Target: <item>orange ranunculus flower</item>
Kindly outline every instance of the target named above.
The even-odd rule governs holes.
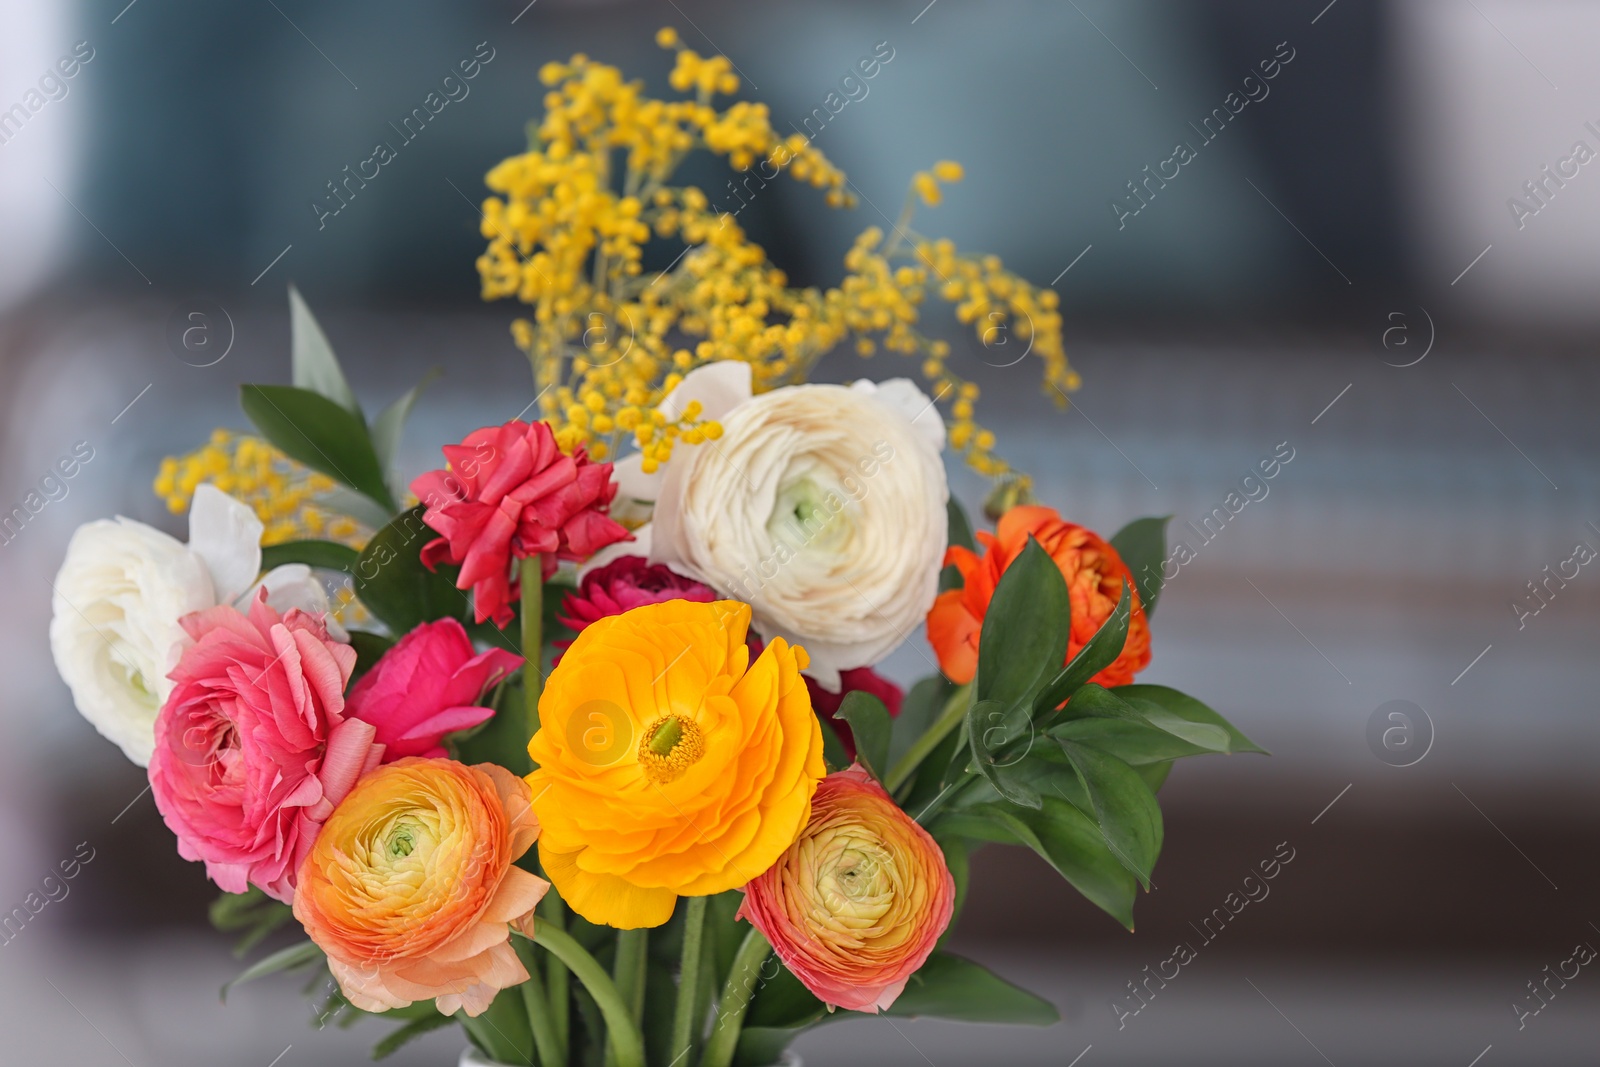
[[[858,765],[828,776],[816,792],[811,818],[801,835],[774,866],[748,885],[738,917],[748,919],[760,930],[792,973],[826,1005],[871,1012],[888,1009],[903,990],[909,977],[924,963],[951,920],[955,886],[938,844]]]
[[[529,975],[509,942],[511,925],[531,935],[534,908],[550,884],[514,865],[540,834],[526,783],[496,764],[468,766],[449,759],[412,757],[378,768],[361,779],[324,824],[300,871],[293,912],[325,954],[345,996],[358,1008],[376,1013],[434,997],[440,1013],[482,1014],[499,990],[527,981]]]
[[[962,547],[949,547],[944,562],[959,568],[965,587],[944,592],[936,600],[927,618],[928,636],[946,676],[961,685],[971,681],[976,674],[981,628],[992,597],[1003,572],[1023,551],[1031,534],[1057,565],[1068,587],[1072,615],[1067,657],[1069,661],[1098,630],[1116,607],[1124,579],[1129,584],[1132,609],[1126,643],[1118,658],[1090,680],[1108,687],[1132,683],[1135,673],[1145,668],[1151,660],[1149,627],[1132,575],[1115,549],[1091,530],[1062,520],[1052,508],[1031,505],[1011,508],[999,521],[995,536],[982,531],[976,535],[986,550],[982,558]]]
[[[625,929],[659,926],[672,915],[677,895],[709,895],[742,886],[765,870],[788,848],[807,821],[816,784],[825,774],[821,735],[801,672],[808,662],[804,650],[776,637],[752,663],[746,640],[752,609],[735,601],[704,603],[679,600],[652,604],[597,620],[581,631],[548,679],[539,706],[541,726],[527,749],[538,768],[528,777],[541,823],[540,860],[564,901],[587,920]]]

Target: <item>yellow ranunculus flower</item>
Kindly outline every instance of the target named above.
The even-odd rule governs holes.
[[[816,784],[825,774],[821,734],[801,672],[808,662],[804,650],[776,637],[752,664],[745,639],[752,611],[743,603],[667,601],[601,619],[584,628],[550,675],[539,704],[541,727],[528,746],[538,768],[528,777],[542,829],[539,859],[564,901],[589,921],[625,929],[658,926],[671,917],[677,896],[714,894],[744,885],[772,865],[806,825]]]

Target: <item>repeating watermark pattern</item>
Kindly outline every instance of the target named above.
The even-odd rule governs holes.
[[[95,457],[95,450],[86,440],[73,444],[71,453],[60,457],[39,479],[35,488],[30,489],[19,504],[14,505],[6,512],[0,515],[0,546],[9,545],[33,519],[51,503],[65,499],[70,491],[70,481]]]
[[[611,701],[597,699],[584,702],[573,709],[567,721],[565,732],[569,749],[582,761],[594,766],[608,766],[617,762],[632,748],[635,734],[632,716],[624,709]]]
[[[390,125],[399,137],[399,148],[409,144],[452,102],[463,102],[470,93],[469,83],[496,56],[495,50],[486,41],[478,44],[471,58],[461,60],[457,65],[459,77],[454,71],[444,77],[439,88],[428,92],[421,103],[402,119],[400,126]],[[381,174],[382,168],[398,158],[399,152],[396,145],[387,140],[376,143],[369,157],[358,162],[353,170],[348,164],[341,169],[344,177],[326,182],[330,196],[314,198],[309,205],[317,219],[319,231],[325,228],[327,219],[339,215],[365,186]]]
[[[1597,153],[1586,141],[1580,139],[1573,144],[1568,154],[1558,159],[1553,170],[1549,164],[1542,165],[1538,177],[1522,182],[1522,192],[1526,200],[1514,196],[1507,199],[1506,205],[1519,232],[1525,228],[1528,220],[1550,206],[1559,191],[1565,188],[1567,182],[1581,175],[1581,168],[1596,157]],[[1586,121],[1583,126],[1600,141],[1600,131],[1592,121]]]
[[[1238,889],[1229,891],[1221,904],[1200,920],[1200,925],[1190,924],[1200,938],[1202,948],[1214,941],[1250,904],[1264,901],[1270,893],[1270,884],[1296,856],[1296,850],[1286,841],[1278,844],[1272,856],[1258,862],[1257,868],[1245,876]],[[1110,1003],[1111,1012],[1117,1017],[1119,1031],[1125,1029],[1127,1019],[1140,1014],[1155,999],[1158,992],[1181,974],[1183,968],[1198,958],[1200,951],[1190,942],[1182,941],[1175,946],[1171,955],[1154,966],[1146,965],[1142,970],[1142,977],[1127,981],[1128,995],[1115,997]]]
[[[70,882],[82,872],[83,867],[95,858],[95,849],[86,841],[76,846],[73,856],[60,861],[56,868],[42,878],[37,889],[30,891],[21,903],[0,918],[0,948],[9,945],[21,932],[30,923],[51,904],[64,901],[70,892]]]
[[[1175,144],[1169,157],[1156,163],[1154,173],[1147,163],[1142,169],[1143,178],[1130,179],[1126,184],[1128,195],[1107,201],[1118,231],[1126,228],[1126,220],[1141,213],[1167,184],[1181,176],[1183,167],[1198,158],[1201,150],[1215,140],[1250,103],[1264,101],[1272,91],[1269,85],[1296,56],[1296,51],[1286,40],[1276,44],[1273,56],[1258,62],[1259,76],[1253,72],[1244,78],[1242,84],[1243,95],[1237,90],[1229,91],[1221,104],[1201,121],[1201,126],[1189,123],[1199,138],[1199,148],[1187,140]]]
[[[1401,768],[1413,766],[1426,757],[1431,750],[1435,735],[1433,723],[1424,708],[1410,701],[1397,699],[1386,702],[1374,710],[1367,722],[1366,737],[1369,748],[1378,759],[1392,767]]]
[[[1385,320],[1385,327],[1381,335],[1381,344],[1385,352],[1392,354],[1405,362],[1394,362],[1387,358],[1382,359],[1386,365],[1398,368],[1407,368],[1417,365],[1429,355],[1436,339],[1436,328],[1430,315],[1424,307],[1417,306],[1429,328],[1426,341],[1420,344],[1413,338],[1407,310],[1389,312]]]
[[[1510,606],[1517,619],[1519,631],[1526,627],[1528,619],[1538,615],[1556,599],[1557,594],[1580,575],[1581,568],[1596,558],[1598,552],[1586,541],[1577,541],[1569,557],[1553,565],[1547,563],[1541,570],[1542,578],[1526,581],[1527,595],[1513,599]]]
[[[1512,1001],[1511,1008],[1517,1019],[1519,1031],[1525,1029],[1529,1018],[1536,1017],[1556,998],[1559,991],[1566,988],[1566,983],[1579,977],[1581,970],[1596,958],[1596,951],[1590,943],[1583,942],[1576,945],[1567,959],[1561,961],[1554,969],[1547,964],[1542,968],[1543,979],[1531,979],[1526,982],[1529,993],[1523,996],[1521,1001]],[[1524,1006],[1533,1002],[1537,1003],[1537,1007]]]
[[[840,79],[838,92],[830,91],[821,103],[802,119],[800,126],[791,121],[790,125],[810,143],[818,134],[851,103],[865,100],[870,92],[869,82],[882,72],[882,68],[894,59],[897,51],[885,40],[875,44],[871,55],[862,57]],[[769,156],[761,158],[743,172],[738,181],[728,180],[727,187],[739,205],[730,209],[726,202],[716,205],[715,210],[723,216],[722,225],[731,217],[736,218],[770,182],[778,178],[796,157],[786,144],[780,142]]]
[[[1280,474],[1283,468],[1295,458],[1296,450],[1286,441],[1278,444],[1271,455],[1260,459],[1255,466],[1239,479],[1237,491],[1230,489],[1219,506],[1215,507],[1197,523],[1192,520],[1186,521],[1186,532],[1193,532],[1195,544],[1191,545],[1188,539],[1176,540],[1168,556],[1159,564],[1158,573],[1152,573],[1153,564],[1144,564],[1143,576],[1157,592],[1180,573],[1181,569],[1199,557],[1198,549],[1215,540],[1234,518],[1241,514],[1250,503],[1263,501],[1270,493],[1269,482]]]
[[[192,296],[175,305],[167,318],[165,334],[169,349],[178,359],[192,367],[203,368],[215,365],[228,355],[235,340],[235,329],[231,316],[224,307],[209,297]]]
[[[86,40],[75,43],[70,54],[61,56],[51,68],[47,68],[36,80],[36,86],[28,88],[18,102],[0,112],[0,145],[9,144],[21,131],[25,125],[49,103],[65,99],[70,91],[70,82],[96,55],[95,48]]]

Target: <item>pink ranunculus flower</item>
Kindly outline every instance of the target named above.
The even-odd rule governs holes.
[[[375,741],[384,746],[384,763],[411,756],[440,757],[446,754],[441,742],[445,734],[476,726],[494,716],[493,710],[479,705],[485,691],[523,665],[523,658],[498,648],[477,654],[463,626],[455,619],[447,618],[419,625],[385,653],[349,694],[346,715],[370,723],[376,730]]]
[[[808,824],[777,863],[745,886],[745,899],[736,917],[747,919],[765,936],[788,969],[824,1004],[872,1013],[889,1008],[930,954],[952,918],[955,886],[938,844],[857,764],[848,769],[828,776],[817,787]]]
[[[331,638],[323,621],[295,608],[280,616],[260,595],[245,614],[228,605],[186,615],[181,624],[194,642],[182,654],[170,677],[175,686],[158,715],[149,774],[154,800],[186,859],[204,861],[208,876],[225,891],[239,893],[252,883],[277,900],[292,903],[296,872],[324,822],[362,774],[376,766],[384,755],[373,724],[346,716],[343,692],[356,662],[355,649]]]
[[[621,614],[636,607],[678,599],[704,603],[714,602],[719,597],[709,586],[678,574],[663,564],[650,564],[643,556],[623,555],[584,574],[576,591],[565,596],[559,621],[577,633],[601,618]]]
[[[558,560],[581,562],[605,546],[630,538],[629,532],[607,515],[616,487],[611,480],[611,463],[592,463],[580,446],[570,456],[561,452],[547,423],[513,420],[503,425],[482,428],[468,435],[460,445],[443,447],[449,469],[427,472],[413,481],[410,487],[425,507],[424,521],[442,536],[422,547],[421,560],[431,568],[444,561],[461,565],[456,587],[473,590],[477,621],[492,618],[502,627],[514,618],[509,604],[520,595],[513,561],[540,555],[544,579],[554,573]]]

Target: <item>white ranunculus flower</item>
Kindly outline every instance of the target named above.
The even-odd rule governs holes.
[[[155,717],[173,686],[168,677],[188,639],[178,622],[185,614],[253,596],[264,586],[275,609],[295,607],[325,616],[328,604],[325,591],[306,565],[292,564],[278,567],[258,581],[262,524],[248,507],[207,484],[196,489],[192,505],[188,546],[145,524],[123,518],[90,522],[78,528],[70,540],[63,565],[55,580],[50,635],[53,658],[82,715],[138,765],[147,765],[152,749]]]
[[[652,522],[642,537],[652,562],[664,563],[752,606],[756,631],[766,638],[781,636],[804,647],[812,660],[807,672],[826,688],[837,691],[840,671],[880,662],[921,624],[934,599],[946,544],[948,487],[941,457],[945,427],[931,400],[908,380],[785,387],[752,398],[748,365],[726,361],[695,370],[661,406],[672,416],[691,400],[700,400],[706,418],[720,421],[724,432],[718,441],[678,448],[660,475],[646,476],[632,463],[618,464],[619,496],[655,501]]]

